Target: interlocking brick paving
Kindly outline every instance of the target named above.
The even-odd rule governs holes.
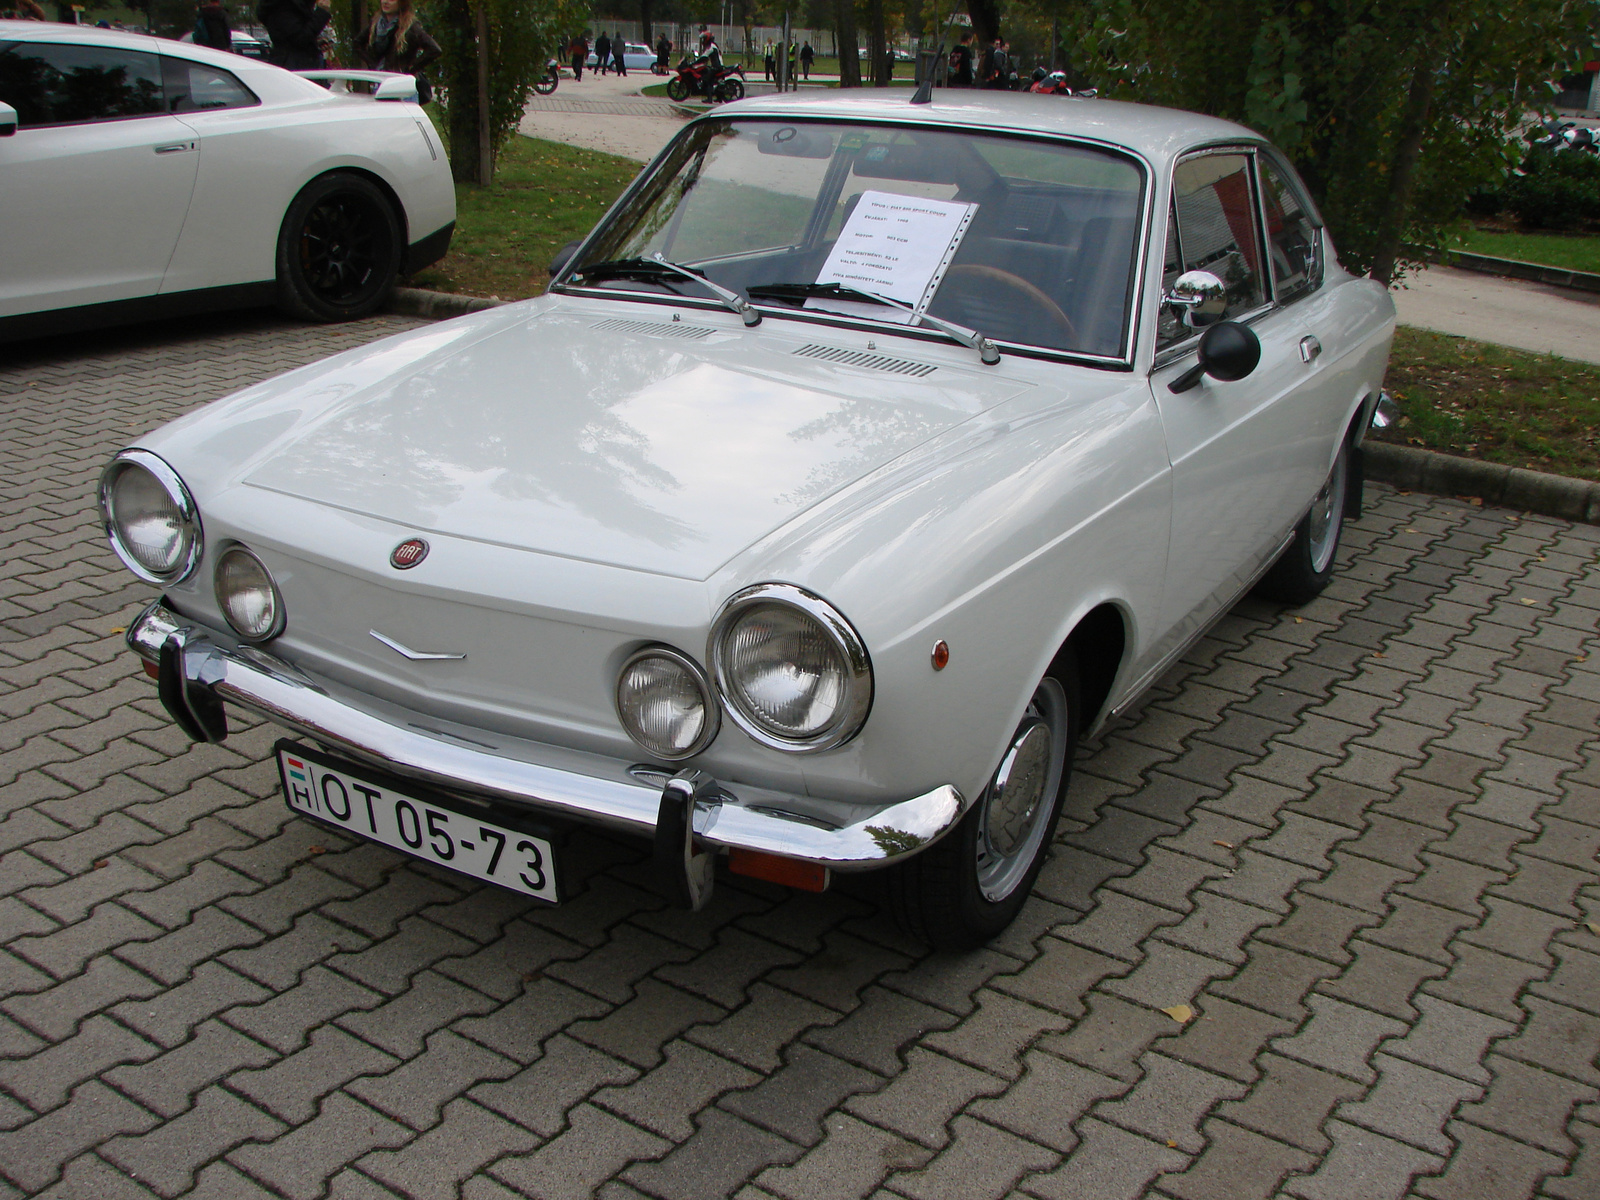
[[[389,316],[329,330],[245,315],[9,348],[0,368],[0,1067],[0,1197],[686,1197],[962,1197],[1374,1200],[1400,1196],[1595,1200],[1600,1186],[1600,868],[1599,530],[1373,486],[1327,594],[1296,612],[1244,601],[1131,712],[1085,748],[1050,862],[1017,926],[978,953],[938,956],[898,934],[879,912],[871,879],[816,897],[729,878],[702,914],[673,911],[655,890],[642,846],[580,834],[565,847],[574,899],[556,910],[408,861],[292,816],[277,795],[269,729],[248,722],[223,746],[190,746],[167,719],[117,633],[152,593],[121,570],[98,531],[90,493],[106,456],[140,432],[243,384],[415,323]],[[1185,1025],[1160,1010],[1182,1004],[1199,1014]]]

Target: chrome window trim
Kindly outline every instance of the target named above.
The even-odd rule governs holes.
[[[286,612],[281,592],[274,576],[259,555],[241,542],[228,542],[216,558],[212,573],[212,589],[220,612],[229,628],[241,641],[254,645],[264,644],[280,635],[286,627]],[[274,619],[268,632],[259,636],[247,634],[235,625],[223,600],[219,584],[222,568],[228,556],[236,552],[241,553],[253,560],[260,568],[271,588],[274,606]]]
[[[770,582],[752,585],[737,592],[726,601],[712,624],[707,643],[707,659],[716,688],[731,720],[760,745],[790,753],[818,752],[844,745],[858,734],[870,713],[873,697],[873,669],[865,643],[845,616],[820,596],[793,584]],[[724,643],[738,614],[759,603],[774,603],[794,607],[816,620],[843,654],[846,667],[847,698],[833,722],[824,731],[809,738],[788,738],[772,733],[741,708],[728,676],[724,653]]]
[[[1130,276],[1128,317],[1124,325],[1124,354],[1103,356],[993,339],[1003,351],[1022,357],[1112,369],[1133,370],[1142,323],[1156,174],[1153,164],[1141,151],[1114,141],[1086,136],[1059,134],[992,124],[949,124],[935,121],[864,117],[860,115],[755,113],[726,116],[717,111],[693,119],[653,158],[588,232],[561,272],[548,284],[547,293],[615,300],[621,297],[642,302],[713,311],[727,311],[720,303],[699,298],[601,288],[569,282],[595,235],[627,200],[640,190],[680,139],[687,138],[700,123],[731,120],[791,122],[801,119],[821,123],[938,130],[958,134],[988,134],[1102,150],[1124,157],[1138,166],[1143,182],[1139,194],[1142,220],[1136,218],[1136,256]],[[751,302],[763,316],[796,319],[831,326],[951,344],[949,337],[934,331],[810,310]]]
[[[700,754],[713,742],[720,731],[722,706],[717,691],[712,685],[706,671],[688,655],[664,643],[653,643],[641,647],[628,656],[618,669],[616,682],[613,688],[613,699],[620,724],[637,746],[653,757],[669,762],[681,761]],[[675,662],[687,670],[700,690],[706,711],[706,721],[700,735],[688,749],[675,755],[662,754],[633,738],[626,720],[623,716],[620,690],[623,679],[630,666],[646,657],[663,657]]]
[[[198,508],[189,490],[175,470],[157,455],[138,447],[120,451],[102,471],[97,489],[97,498],[104,528],[112,548],[126,567],[144,582],[165,586],[173,585],[184,581],[194,574],[203,556],[204,542],[203,528]],[[123,467],[130,465],[142,468],[155,477],[178,509],[188,541],[187,551],[176,568],[166,573],[154,572],[145,567],[124,547],[114,520],[111,505],[111,485]]]
[[[1264,250],[1269,233],[1266,224],[1264,183],[1261,176],[1262,159],[1270,162],[1283,178],[1286,185],[1300,203],[1315,233],[1316,272],[1314,277],[1309,277],[1305,286],[1286,300],[1280,299],[1275,267],[1270,253],[1266,254],[1272,286],[1272,297],[1275,307],[1286,307],[1316,293],[1321,288],[1325,275],[1322,231],[1324,226],[1304,190],[1298,177],[1276,153],[1258,153],[1255,162],[1258,218],[1261,225]]]

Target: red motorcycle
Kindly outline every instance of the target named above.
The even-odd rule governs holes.
[[[679,64],[675,76],[666,85],[667,97],[680,103],[692,95],[704,95],[713,103],[742,99],[745,94],[744,74],[741,65],[724,66],[711,79],[708,62],[685,60]]]

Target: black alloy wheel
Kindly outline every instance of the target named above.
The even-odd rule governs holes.
[[[371,179],[349,172],[335,172],[313,181],[294,199],[285,218],[279,237],[278,276],[280,305],[294,316],[324,322],[349,320],[370,315],[383,303],[398,277],[404,248],[403,231],[390,200]]]

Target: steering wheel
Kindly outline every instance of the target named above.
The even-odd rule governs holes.
[[[1056,326],[1066,334],[1069,344],[1078,343],[1079,335],[1071,319],[1049,295],[1029,281],[1011,272],[987,264],[959,264],[949,268],[944,277],[944,282],[965,280],[1005,286],[1035,306]]]

